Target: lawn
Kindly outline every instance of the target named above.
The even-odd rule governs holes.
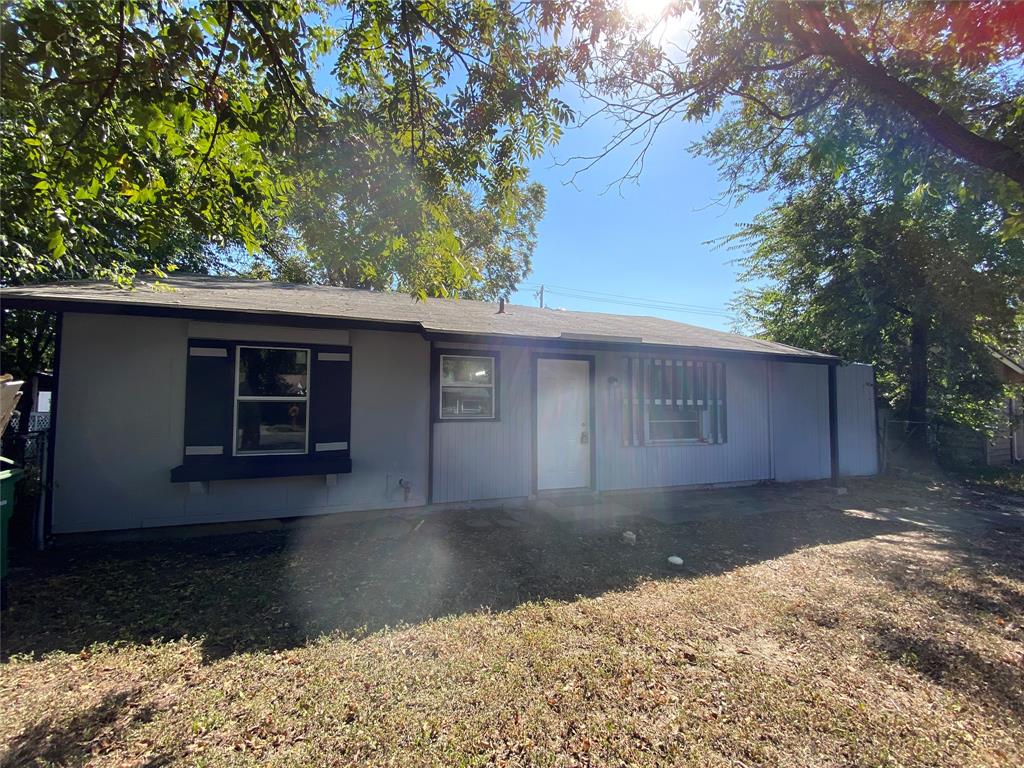
[[[854,482],[844,496],[818,485],[635,496],[608,502],[590,512],[551,505],[534,513],[483,512],[389,519],[372,526],[320,520],[269,532],[154,543],[79,547],[20,562],[11,586],[12,605],[2,624],[6,662],[0,668],[0,765],[381,765],[1006,766],[1024,762],[1024,495],[999,487],[918,478]],[[684,557],[684,570],[672,572],[663,564],[670,553]],[[635,547],[620,540],[627,528],[638,535]]]

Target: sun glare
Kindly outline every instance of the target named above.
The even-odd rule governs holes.
[[[632,16],[638,19],[643,19],[653,21],[658,20],[668,7],[672,4],[672,0],[624,0],[625,7]]]
[[[676,0],[622,0],[624,8],[633,18],[651,26],[650,36],[652,40],[660,40],[662,44],[671,43],[682,48],[687,48],[690,37],[698,22],[699,14],[695,4],[683,13],[673,10]],[[666,12],[671,12],[666,19]]]

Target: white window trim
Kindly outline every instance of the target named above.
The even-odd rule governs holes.
[[[483,354],[476,355],[472,354],[445,354],[441,353],[438,368],[438,416],[440,420],[456,421],[461,420],[494,420],[495,418],[497,386],[496,375],[497,368],[495,356]],[[490,389],[492,394],[491,399],[491,413],[486,415],[471,415],[467,414],[445,415],[443,407],[443,398],[445,387],[454,388],[471,388]],[[445,384],[443,379],[444,373],[444,362],[446,358],[461,359],[479,359],[491,361],[491,384],[464,383]]]
[[[312,356],[310,348],[247,344],[236,346],[233,399],[232,455],[238,457],[263,456],[305,455],[309,453],[310,415],[309,401],[311,385]],[[238,451],[238,414],[240,402],[306,402],[306,418],[304,440],[303,450]],[[306,393],[304,397],[292,396],[239,396],[240,378],[240,358],[242,349],[252,349],[298,351],[305,352],[307,356]]]

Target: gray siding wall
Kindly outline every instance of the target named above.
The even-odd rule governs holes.
[[[193,323],[182,320],[68,314],[64,317],[55,462],[54,531],[59,533],[281,517],[365,509],[422,505],[426,500],[427,481],[429,344],[414,334]],[[340,476],[336,486],[328,486],[323,477],[283,478],[212,482],[204,495],[169,481],[169,471],[182,460],[186,347],[189,336],[264,341],[349,344],[353,347],[352,474]],[[409,500],[398,486],[399,478],[412,482]]]
[[[772,460],[775,479],[782,482],[823,479],[831,477],[828,401],[828,371],[825,365],[772,362],[768,372],[768,385],[771,395]]]
[[[873,368],[861,363],[837,367],[837,387],[839,450],[839,472],[845,476],[866,476],[878,474],[878,435]]]
[[[532,434],[531,359],[529,350],[516,346],[480,348],[497,350],[500,355],[499,420],[484,422],[437,422],[434,426],[434,471],[433,502],[440,503],[474,500],[527,497],[532,491]],[[472,349],[481,345],[447,345],[437,344],[438,348]]]
[[[55,465],[54,532],[61,533],[281,517],[421,505],[427,501],[430,424],[430,344],[416,334],[197,323],[182,320],[67,313],[64,320]],[[186,350],[188,337],[280,342],[349,344],[353,347],[352,444],[353,471],[329,486],[323,477],[281,478],[212,482],[204,494],[169,481],[169,471],[182,460]],[[823,479],[830,475],[826,366],[727,358],[728,442],[719,445],[625,446],[621,440],[623,353],[595,351],[595,486],[599,491],[754,481]],[[458,347],[500,350],[500,421],[436,423],[433,430],[433,501],[437,503],[524,497],[533,493],[532,355],[543,350],[516,346],[454,344]],[[870,367],[840,369],[841,463],[845,473],[873,473],[874,443],[867,435]],[[397,482],[410,480],[412,487],[408,500]]]
[[[767,363],[759,360],[728,360],[728,397],[729,441],[723,445],[623,446],[621,426],[621,385],[608,380],[623,380],[623,354],[595,351],[595,422],[592,439],[597,440],[595,484],[598,490],[619,490],[680,485],[754,481],[771,478],[768,420]],[[553,350],[494,345],[480,347],[501,351],[501,418],[500,422],[434,424],[434,502],[443,502],[528,496],[532,491],[532,451],[533,409],[531,379],[533,354]],[[476,345],[440,345],[467,349]]]
[[[1012,460],[1012,447],[1011,438],[1007,437],[999,437],[988,442],[987,449],[987,463],[991,466],[1001,466],[1010,464]]]
[[[767,413],[768,407],[766,380],[767,363],[760,360],[727,359],[727,377],[728,441],[723,444],[700,444],[640,447],[623,445],[621,428],[622,410],[620,389],[609,382],[609,377],[624,381],[623,355],[606,351],[598,355],[596,374],[596,393],[597,481],[599,490],[618,490],[665,486],[754,481],[771,478]]]

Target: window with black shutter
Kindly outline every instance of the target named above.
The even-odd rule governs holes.
[[[172,482],[349,473],[351,469],[350,442],[351,408],[351,348],[346,346],[305,345],[190,339],[188,345],[183,462],[171,471]]]

